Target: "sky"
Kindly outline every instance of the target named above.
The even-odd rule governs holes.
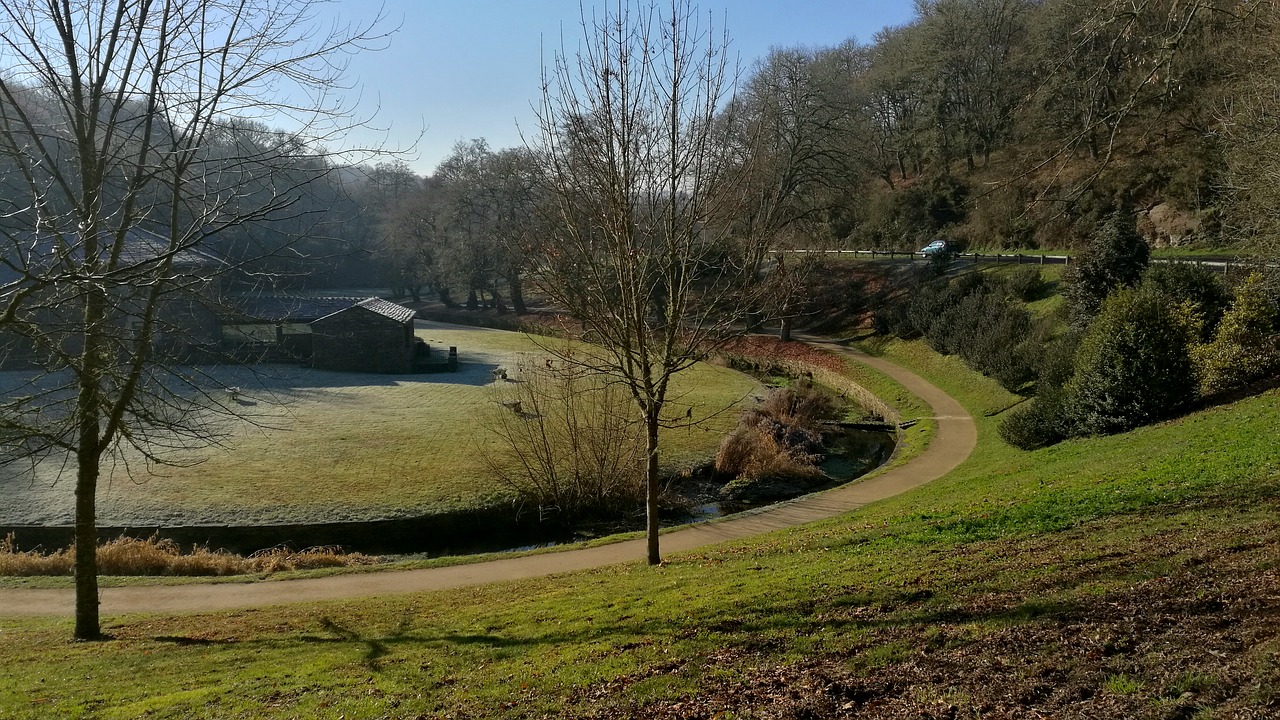
[[[517,127],[534,130],[532,104],[538,99],[541,67],[562,44],[572,52],[581,36],[580,7],[589,12],[606,0],[387,0],[381,6],[387,29],[396,28],[384,50],[363,52],[351,58],[347,71],[352,102],[361,117],[372,116],[371,129],[350,135],[347,146],[377,145],[404,153],[398,156],[419,174],[429,174],[458,141],[484,137],[495,150],[523,144]],[[744,76],[773,47],[829,47],[850,38],[869,43],[880,28],[908,23],[915,14],[911,0],[700,0],[699,11],[713,13],[715,24],[728,30],[730,56],[736,56]],[[338,0],[330,7],[343,22],[366,23],[378,14],[378,0]]]

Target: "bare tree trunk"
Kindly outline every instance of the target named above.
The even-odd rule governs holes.
[[[98,538],[96,526],[96,489],[99,472],[96,455],[87,445],[82,445],[78,455],[78,468],[75,492],[75,562],[74,569],[75,591],[75,615],[74,638],[81,640],[101,639],[96,554]],[[82,441],[93,442],[83,439],[86,432],[96,437],[97,427],[96,421],[89,430],[84,424],[81,429]]]
[[[660,492],[660,481],[658,448],[659,414],[658,410],[651,408],[646,411],[646,445],[647,455],[646,478],[646,497],[645,501],[646,513],[647,560],[649,565],[657,565],[661,563],[659,544],[659,513],[658,500]]]
[[[101,334],[106,312],[105,291],[99,288],[90,290],[85,298],[82,370],[78,379],[77,413],[78,418],[76,454],[77,458],[77,476],[75,490],[75,528],[74,532],[75,558],[74,572],[75,588],[75,623],[73,635],[78,640],[93,640],[101,638],[96,557],[97,540],[96,517],[96,489],[99,476],[102,437],[100,401],[101,381],[105,359]],[[96,252],[97,244],[91,240],[87,244],[86,252]]]
[[[518,271],[512,271],[508,276],[509,291],[514,312],[519,315],[523,315],[528,313],[527,307],[524,301],[522,286]]]
[[[790,342],[791,340],[793,319],[790,315],[781,317],[780,338],[782,342]]]

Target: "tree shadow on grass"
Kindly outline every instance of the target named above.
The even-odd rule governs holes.
[[[170,643],[181,646],[203,646],[232,645],[238,642],[234,639],[230,638],[207,638],[184,636],[164,635],[166,636],[156,636],[151,639],[157,642],[161,642]]]
[[[189,387],[204,386],[211,388],[236,387],[244,400],[279,399],[307,396],[328,391],[365,387],[389,388],[422,384],[484,386],[494,383],[494,372],[501,366],[495,362],[464,361],[460,362],[456,372],[444,372],[393,374],[333,371],[291,366],[198,366],[186,370],[191,380],[186,383]]]
[[[328,616],[319,619],[320,626],[330,635],[305,634],[298,639],[305,643],[330,644],[351,644],[363,647],[362,661],[373,672],[381,669],[381,658],[390,653],[393,646],[402,645],[426,646],[436,644],[445,644],[462,646],[470,645],[500,648],[534,644],[540,640],[520,640],[493,635],[444,633],[434,635],[413,633],[413,620],[405,614],[392,632],[379,636],[361,632]]]

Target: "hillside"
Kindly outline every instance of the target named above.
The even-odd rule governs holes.
[[[978,418],[979,446],[968,463],[927,487],[826,522],[677,556],[656,570],[633,565],[457,592],[191,616],[126,618],[104,629],[115,639],[94,645],[67,644],[65,621],[0,620],[0,710],[12,717],[210,717],[287,715],[345,717],[1267,717],[1280,712],[1280,594],[1275,547],[1280,533],[1280,393],[1275,391],[1124,435],[1075,440],[1033,453],[1014,452],[996,439],[991,413],[1012,399],[995,384],[912,343],[883,347],[884,354],[944,387]]]

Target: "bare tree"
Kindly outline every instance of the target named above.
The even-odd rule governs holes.
[[[381,41],[373,26],[323,25],[312,0],[54,0],[0,3],[0,184],[6,189],[0,232],[0,362],[20,354],[44,379],[27,385],[29,392],[0,399],[0,453],[13,458],[54,451],[65,453],[75,474],[75,637],[100,638],[96,557],[96,496],[102,468],[131,446],[150,462],[166,462],[166,451],[209,439],[198,406],[220,403],[194,385],[179,389],[175,363],[200,344],[201,300],[217,292],[216,276],[228,266],[207,251],[230,228],[297,219],[295,205],[312,181],[332,171],[335,164],[320,144],[337,137],[350,116],[337,95],[345,55]]]
[[[500,287],[504,284],[517,314],[526,314],[521,277],[523,261],[521,255],[522,239],[536,227],[537,166],[528,150],[523,148],[492,151],[482,138],[466,142],[458,142],[450,156],[441,163],[433,177],[442,186],[449,206],[450,224],[456,242],[451,254],[452,273],[469,293],[469,306],[474,306],[476,292],[485,293],[499,311],[506,310]]]
[[[1242,15],[1238,39],[1220,50],[1229,53],[1233,64],[1241,69],[1235,73],[1235,81],[1218,103],[1217,112],[1227,150],[1227,172],[1223,183],[1232,200],[1228,204],[1228,234],[1245,240],[1273,262],[1280,261],[1280,13],[1276,1],[1255,4],[1249,12]]]
[[[549,358],[527,357],[517,366],[517,381],[499,385],[498,402],[486,423],[497,439],[497,446],[484,453],[485,464],[499,481],[515,492],[521,501],[536,506],[540,517],[551,515],[570,522],[586,515],[606,517],[632,513],[645,494],[642,462],[645,444],[631,415],[632,402],[624,388],[611,377],[574,364],[549,362]]]
[[[599,16],[582,16],[583,39],[576,53],[560,52],[546,72],[535,153],[543,160],[547,198],[544,238],[527,249],[529,279],[548,297],[582,323],[583,338],[599,346],[597,353],[577,353],[562,360],[585,364],[618,378],[634,400],[645,434],[647,556],[650,564],[659,564],[659,427],[684,418],[666,418],[670,378],[702,358],[717,340],[731,332],[747,271],[717,228],[727,228],[728,201],[737,195],[726,188],[728,143],[715,114],[732,87],[723,38],[684,0],[674,0],[660,9],[652,4],[623,2]]]
[[[975,157],[980,155],[985,166],[992,151],[1011,131],[1012,114],[1022,96],[1025,73],[1015,51],[1024,32],[1025,16],[1031,5],[1024,0],[919,0],[916,5],[921,17],[919,26],[923,42],[919,49],[927,53],[927,69],[932,87],[929,96],[938,163],[945,169],[953,159],[963,158],[970,172],[975,168]]]
[[[389,204],[379,217],[378,228],[381,236],[384,261],[388,264],[388,278],[394,287],[408,291],[414,303],[421,302],[423,288],[427,286],[438,293],[440,300],[448,307],[456,307],[441,268],[448,241],[447,213],[440,181],[428,178],[415,190]]]

